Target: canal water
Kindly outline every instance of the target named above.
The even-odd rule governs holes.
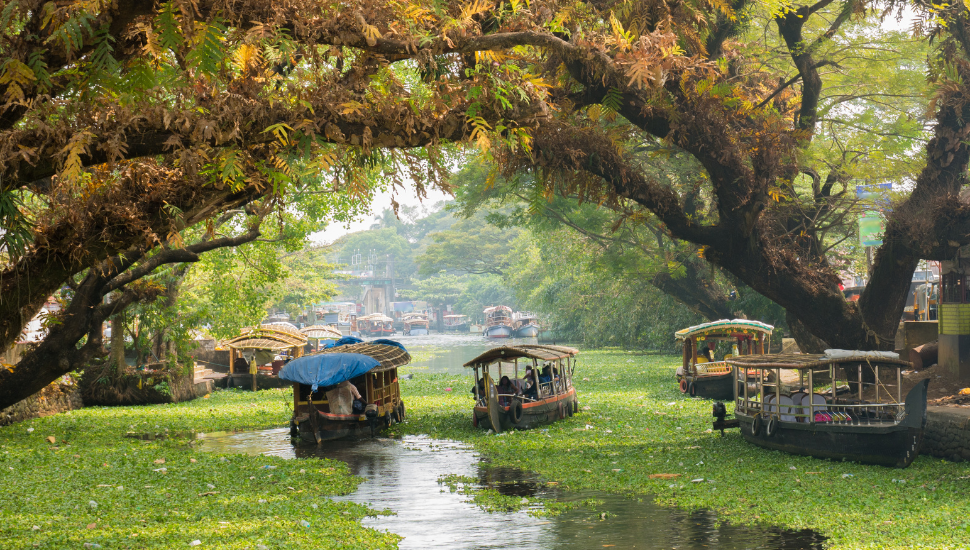
[[[690,512],[657,506],[649,497],[635,499],[598,492],[575,493],[556,490],[528,471],[493,467],[461,443],[424,437],[384,438],[330,442],[321,447],[292,444],[287,428],[202,436],[202,450],[214,452],[261,454],[299,459],[330,458],[346,462],[353,473],[366,479],[353,494],[339,498],[395,513],[365,519],[364,525],[403,536],[400,549],[552,549],[573,550],[597,548],[674,549],[694,550],[775,549],[779,550],[822,549],[824,538],[811,531],[796,531],[718,524],[716,513],[705,511]],[[506,495],[585,502],[595,499],[595,505],[578,505],[555,517],[534,518],[527,511],[488,513],[470,501],[471,496],[451,491],[440,479],[451,474],[476,479],[479,487],[493,488]]]
[[[537,338],[519,339],[489,339],[477,334],[431,334],[423,336],[407,336],[395,335],[391,338],[403,344],[415,359],[407,367],[408,371],[419,371],[431,373],[442,373],[461,374],[466,372],[462,365],[490,348],[504,345],[537,344]]]

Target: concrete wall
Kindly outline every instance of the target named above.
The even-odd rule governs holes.
[[[28,419],[55,414],[81,408],[82,400],[77,385],[73,383],[65,384],[59,381],[45,387],[40,392],[5,409],[0,410],[0,425],[6,425]]]

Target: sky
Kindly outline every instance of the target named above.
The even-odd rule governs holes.
[[[310,238],[313,243],[321,245],[330,244],[340,237],[350,233],[369,229],[374,220],[378,216],[386,209],[391,207],[391,200],[392,196],[390,191],[386,191],[377,195],[371,205],[370,214],[348,224],[331,224],[326,230],[312,234]],[[412,188],[397,192],[396,199],[401,206],[422,206],[429,208],[440,201],[453,199],[451,195],[429,186],[426,199],[420,201]]]

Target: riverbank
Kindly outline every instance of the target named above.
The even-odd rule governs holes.
[[[259,392],[219,391],[209,398],[176,404],[133,407],[89,408],[23,422],[0,428],[0,483],[5,495],[0,501],[0,536],[4,548],[31,548],[188,548],[196,540],[201,548],[249,549],[260,548],[396,548],[398,536],[364,528],[359,521],[372,512],[357,503],[335,502],[328,497],[353,492],[361,480],[351,475],[344,462],[329,460],[297,461],[265,456],[227,455],[200,452],[190,433],[277,427],[288,423],[290,393],[284,390],[268,390]],[[153,441],[124,437],[126,433],[152,435]]]
[[[396,427],[396,432],[467,441],[496,464],[533,470],[571,490],[595,489],[622,494],[653,494],[661,504],[717,510],[721,517],[736,523],[773,525],[793,529],[813,529],[828,537],[833,548],[970,548],[970,465],[921,456],[906,470],[818,460],[765,450],[746,443],[735,429],[722,436],[709,432],[711,401],[686,398],[672,381],[677,358],[652,356],[616,351],[583,352],[574,381],[580,396],[581,414],[538,430],[492,435],[471,426],[471,376],[418,374],[401,386],[409,411],[409,422]],[[676,474],[674,478],[649,478],[653,474]]]

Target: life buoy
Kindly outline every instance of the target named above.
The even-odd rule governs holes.
[[[473,411],[472,418],[472,423],[473,427],[477,428],[479,424],[478,418],[476,414]]]
[[[522,420],[523,412],[523,408],[522,403],[519,399],[514,399],[511,403],[509,407],[508,414],[509,420],[514,424],[518,424]]]
[[[768,419],[765,428],[765,434],[769,437],[773,436],[776,432],[778,425],[778,417],[773,416]]]
[[[688,384],[686,379],[682,378],[679,383],[680,390],[682,393],[686,393],[688,389]]]
[[[397,407],[397,412],[398,422],[403,422],[405,418],[405,412],[406,414],[405,406],[403,401],[400,401]]]
[[[692,397],[696,397],[696,388],[694,382],[692,381],[689,385],[688,390],[688,394]]]
[[[567,417],[572,417],[574,413],[574,404],[567,403],[565,407]]]
[[[579,409],[578,404],[578,400],[574,400],[573,402],[572,411],[573,409],[573,414],[577,414]]]
[[[760,414],[755,416],[752,424],[752,435],[757,436],[760,432],[763,424],[763,420]]]

